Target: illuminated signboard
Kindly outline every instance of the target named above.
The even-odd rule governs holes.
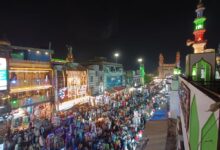
[[[7,90],[7,65],[6,58],[0,58],[0,90]]]
[[[106,87],[109,88],[120,86],[122,86],[122,76],[107,76],[107,83]]]
[[[87,75],[86,71],[67,71],[67,86],[68,94],[68,98],[71,98],[75,96],[79,96],[86,95],[87,93]]]

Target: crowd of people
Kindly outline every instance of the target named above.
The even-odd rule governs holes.
[[[35,120],[30,123],[28,129],[11,133],[9,129],[5,136],[4,141],[4,150],[63,150],[61,149],[69,150],[132,150],[136,149],[138,142],[141,140],[145,123],[148,120],[153,109],[147,93],[137,93],[133,92],[126,95],[124,99],[124,93],[121,93],[112,98],[107,102],[102,101],[93,106],[89,103],[74,106],[74,107],[68,110],[54,114],[53,118],[41,120]]]

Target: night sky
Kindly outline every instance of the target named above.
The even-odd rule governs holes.
[[[106,57],[110,60],[114,61],[113,53],[117,48],[121,55],[117,62],[124,64],[125,69],[137,69],[138,65],[137,60],[140,56],[144,58],[145,66],[147,72],[151,72],[155,71],[158,64],[158,56],[161,51],[164,54],[166,63],[174,63],[176,50],[181,52],[181,66],[184,67],[185,57],[186,53],[192,53],[192,48],[185,45],[187,39],[192,38],[193,22],[197,0],[147,0],[143,1],[135,0],[131,1],[109,0],[90,1],[78,0],[60,0],[60,2],[42,0],[5,0],[5,2],[1,1],[0,10],[0,16],[1,20],[0,27],[0,37],[10,40],[13,45],[31,47],[48,48],[49,42],[52,42],[52,48],[55,52],[53,57],[65,58],[67,51],[65,45],[67,44],[72,45],[74,56],[77,61],[83,61],[94,58],[96,56],[102,56]],[[208,41],[208,48],[217,48],[220,41],[220,0],[205,0],[204,2],[206,7],[205,14],[207,21],[206,27],[207,31],[205,36]]]

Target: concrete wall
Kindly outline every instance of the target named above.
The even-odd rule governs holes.
[[[184,79],[180,77],[179,79],[181,84],[182,81],[190,90],[190,106],[192,103],[193,98],[195,95],[196,99],[197,109],[198,113],[199,125],[199,143],[201,140],[201,133],[202,129],[209,118],[211,116],[212,112],[207,112],[208,109],[211,104],[215,103],[215,101],[207,95],[192,85],[191,83]],[[189,148],[189,133],[190,129],[186,132],[184,119],[183,116],[182,111],[180,106],[180,115],[182,124],[182,128],[184,141],[184,145],[186,150],[190,149]],[[214,113],[216,119],[219,118],[219,110]],[[219,129],[219,125],[217,120],[217,126]],[[200,149],[200,145],[198,142],[199,146],[198,149]]]

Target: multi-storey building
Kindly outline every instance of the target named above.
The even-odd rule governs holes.
[[[186,77],[179,77],[180,91],[179,89],[180,101],[180,117],[178,125],[179,136],[178,147],[179,149],[192,150],[216,150],[220,149],[220,132],[219,128],[220,122],[219,117],[220,119],[220,82],[215,79],[216,59],[216,54],[213,50],[205,49],[206,41],[204,37],[205,28],[204,23],[206,19],[203,15],[203,12],[205,9],[204,5],[200,2],[197,6],[196,12],[197,16],[194,21],[195,25],[195,29],[193,33],[195,37],[194,41],[190,41],[188,40],[187,44],[193,46],[194,50],[194,54],[189,54],[186,58]]]
[[[26,47],[22,47],[9,45],[11,49],[9,61],[9,83],[10,91],[9,89],[11,107],[14,111],[14,116],[22,113],[29,114],[34,114],[35,117],[47,117],[51,115],[52,109],[52,104],[49,102],[53,101],[53,90],[52,86],[53,76],[53,72],[50,61],[53,51],[48,49],[43,49]]]
[[[135,86],[140,86],[142,84],[141,81],[141,77],[140,70],[133,70],[129,71],[126,71],[125,80],[126,78],[126,85],[133,87],[133,86],[137,87]]]
[[[7,46],[11,44],[10,43],[6,41],[0,41],[0,115],[1,117],[6,114],[10,112],[11,110],[11,108],[9,102],[9,97],[10,99],[9,92],[9,84],[8,79],[9,61],[9,56],[11,49]]]
[[[87,65],[88,75],[88,88],[90,92],[90,94],[94,96],[95,95],[99,95],[99,93],[103,93],[103,86],[102,82],[99,81],[100,78],[99,78],[102,73],[103,72],[99,70],[99,65],[89,65],[88,67]]]
[[[89,98],[88,97],[88,70],[84,67],[78,63],[74,62],[72,51],[72,47],[68,46],[68,54],[66,60],[56,59],[52,59],[52,61],[54,72],[54,85],[55,103],[56,109],[57,111],[69,109],[70,108],[76,104],[87,102]]]
[[[93,60],[91,60],[82,64],[86,65],[84,66],[94,65],[98,65],[99,67],[99,72],[98,77],[99,75],[99,81],[98,79],[99,84],[97,84],[99,89],[99,94],[103,94],[104,91],[110,90],[116,88],[122,87],[125,86],[125,82],[123,68],[122,64],[116,63],[108,62],[106,58],[102,57],[98,57]]]
[[[53,51],[48,49],[33,48],[27,47],[13,46],[10,42],[1,40],[0,43],[0,81],[0,108],[1,123],[5,121],[6,121],[4,114],[9,113],[12,115],[11,122],[11,130],[16,129],[23,128],[27,127],[30,120],[30,118],[45,118],[50,117],[53,107],[53,89],[53,72],[50,61]],[[0,135],[2,132],[0,129]]]

